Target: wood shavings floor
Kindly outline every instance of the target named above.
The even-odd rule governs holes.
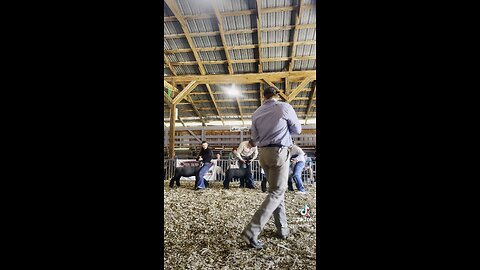
[[[259,181],[256,189],[240,189],[238,182],[232,183],[229,190],[224,190],[221,182],[210,182],[210,189],[200,192],[193,191],[193,181],[181,181],[182,187],[172,189],[168,188],[168,181],[164,181],[164,269],[315,269],[316,263],[316,185],[305,185],[309,194],[301,195],[290,192],[286,192],[285,199],[290,236],[284,240],[273,237],[276,231],[272,217],[265,227],[258,239],[264,243],[264,248],[260,250],[249,249],[238,237],[241,232],[265,197],[266,193],[261,193]],[[311,220],[306,220],[299,212],[305,205],[309,205]]]

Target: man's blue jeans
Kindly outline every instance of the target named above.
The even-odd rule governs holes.
[[[291,179],[290,177],[288,183],[289,189],[293,190],[292,183],[292,178],[298,190],[299,191],[305,191],[302,181],[301,175],[302,173],[303,167],[304,169],[305,163],[301,161],[296,163],[293,169],[293,174]]]
[[[212,165],[212,163],[208,162],[206,162],[200,169],[197,176],[196,183],[196,188],[200,189],[205,188],[205,181],[204,176]]]

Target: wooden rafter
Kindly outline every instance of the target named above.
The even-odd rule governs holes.
[[[293,45],[293,42],[281,42],[277,43],[267,43],[262,44],[262,48],[278,47],[289,46]],[[227,46],[227,49],[231,50],[238,49],[253,49],[258,48],[258,44],[251,44],[249,45],[245,45]],[[165,54],[169,54],[187,52],[192,52],[192,49],[188,48],[184,49],[163,50]],[[224,47],[205,47],[201,48],[197,48],[197,51],[220,51],[224,50]],[[296,42],[296,45],[314,45],[316,44],[316,40],[307,40],[305,41],[300,41]]]
[[[203,141],[195,135],[190,129],[187,129],[187,130],[195,139],[201,143]],[[183,126],[188,128],[185,124],[183,120],[178,116],[179,121],[181,122]]]
[[[198,84],[199,83],[195,81],[191,81],[178,95],[174,97],[173,102],[175,104],[177,104],[193,90]]]
[[[285,101],[288,103],[290,103],[298,94],[307,84],[316,78],[315,76],[311,76],[311,77],[304,78],[306,79],[300,83],[295,90],[294,89],[290,95],[289,95],[287,100]]]
[[[206,85],[206,86],[208,90],[208,92],[214,105],[219,117],[220,117],[220,118],[222,122],[224,126],[225,124],[224,120],[222,116],[223,115],[221,115],[216,102],[213,94],[209,84]]]
[[[258,65],[258,72],[261,73],[263,72],[262,65],[262,58],[261,39],[261,4],[260,0],[256,0],[257,19],[257,26],[258,32],[257,30],[258,49],[258,54],[259,58]]]
[[[295,25],[289,25],[285,26],[282,26],[262,28],[259,31],[258,28],[245,29],[233,30],[224,31],[224,35],[239,34],[250,34],[258,32],[281,31],[282,30],[291,30],[296,27],[295,26]],[[209,32],[204,32],[192,33],[189,35],[193,37],[210,36],[216,36],[220,34],[220,32],[218,31],[207,31]],[[164,35],[164,38],[171,38],[169,39],[178,38],[184,38],[186,34],[182,33],[178,33],[176,34]],[[297,29],[303,29],[316,28],[316,24],[306,24],[302,25],[297,25]]]
[[[298,12],[296,14],[295,18],[295,23],[293,31],[293,41],[292,39],[293,44],[291,50],[291,61],[289,65],[289,71],[292,71],[293,69],[295,59],[294,58],[295,54],[296,42],[298,29],[297,28],[299,24],[301,11],[302,9],[302,0],[299,0]]]
[[[242,109],[242,108],[239,101],[238,97],[236,97],[236,99],[237,103],[241,118],[242,124],[245,125],[243,112]]]
[[[305,117],[305,124],[307,124],[308,116],[310,113],[311,107],[312,109],[312,105],[314,98],[314,97],[316,93],[316,85],[315,85],[313,90],[310,96],[310,99],[306,110]]]
[[[225,37],[222,24],[222,17],[218,8],[216,0],[213,0],[212,3],[215,14],[217,20],[221,38],[224,49],[228,65],[229,74],[233,74],[234,73],[232,65],[232,61],[230,59],[229,52],[227,47],[227,43]],[[238,98],[237,96],[236,99],[238,107],[241,117],[242,123],[245,124],[244,122],[242,108]],[[216,105],[215,103],[215,106],[220,116],[220,114]],[[212,97],[212,101],[213,99],[213,95],[211,95]],[[222,118],[222,123],[224,123],[223,120]]]
[[[255,63],[261,60],[259,59],[240,59],[236,60],[221,60],[205,61],[201,61],[202,64],[229,64],[231,67],[231,63]],[[272,62],[287,61],[293,58],[291,57],[278,57],[276,58],[264,58],[260,61],[265,62]],[[169,63],[173,66],[186,65],[197,65],[199,61],[184,61],[180,62],[171,62]],[[312,60],[316,59],[316,55],[312,55],[314,56],[309,56],[295,57],[296,60]]]
[[[233,11],[220,12],[221,16],[233,16],[250,15],[259,13],[257,9],[251,9],[247,10]],[[270,13],[286,11],[291,11],[299,9],[297,6],[289,6],[285,7],[263,8],[260,13]],[[215,17],[215,14],[204,14],[186,15],[182,17],[186,20],[206,19]],[[177,21],[176,16],[168,16],[164,17],[164,21]],[[315,9],[316,5],[311,4],[309,5],[304,5],[303,8],[306,9]]]
[[[199,56],[192,38],[191,37],[188,29],[187,24],[179,10],[175,1],[176,0],[165,0],[165,2],[178,20],[184,33],[190,47],[191,48],[196,60],[197,60],[199,69],[202,75],[206,73],[200,58]]]
[[[225,74],[193,75],[169,76],[164,77],[165,80],[172,81],[176,83],[188,83],[192,81],[196,81],[200,84],[230,83],[241,84],[246,84],[263,83],[263,78],[271,82],[283,82],[285,77],[289,77],[290,82],[300,81],[307,77],[316,76],[316,70],[306,70],[304,71],[280,72],[258,73],[235,74],[231,75],[229,74]]]
[[[260,95],[260,105],[263,105],[263,99],[264,101],[263,93],[264,93],[263,89],[263,85],[264,84],[260,83],[260,93],[259,91]]]
[[[164,99],[167,103],[170,107],[173,103],[173,101],[169,95],[164,91]]]
[[[174,154],[174,144],[175,130],[176,110],[176,104],[174,103],[172,103],[170,107],[170,120],[169,139],[169,157],[172,158],[173,158]]]
[[[194,102],[189,95],[188,97],[187,95],[187,99],[192,106],[193,110],[197,115],[200,119],[200,120],[205,127],[206,123],[204,118],[204,114],[203,116],[199,111],[199,110],[196,106]]]
[[[288,81],[288,77],[286,77],[285,80],[285,94],[288,96],[290,93],[290,82]]]

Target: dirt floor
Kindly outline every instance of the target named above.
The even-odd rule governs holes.
[[[210,188],[200,192],[193,191],[193,181],[181,181],[182,187],[170,189],[166,180],[164,186],[164,269],[315,269],[316,263],[316,187],[312,185],[306,185],[308,195],[299,195],[292,192],[286,192],[285,199],[288,224],[290,231],[290,236],[285,240],[274,237],[276,230],[272,217],[265,227],[258,239],[264,243],[264,248],[260,250],[248,248],[245,242],[239,239],[239,235],[267,194],[261,192],[258,182],[257,189],[240,189],[238,183],[232,183],[229,190],[224,190],[221,182],[210,183]],[[300,209],[304,208],[305,204],[309,206],[312,220],[308,220],[300,214]]]

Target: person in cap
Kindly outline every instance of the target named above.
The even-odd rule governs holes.
[[[265,102],[254,112],[252,117],[251,138],[256,141],[259,148],[259,158],[260,164],[264,171],[268,184],[268,194],[240,235],[240,237],[252,247],[258,249],[263,247],[263,244],[257,239],[266,224],[273,214],[278,237],[284,239],[288,236],[289,230],[287,224],[285,205],[284,198],[288,180],[290,160],[290,151],[288,147],[292,145],[292,134],[301,134],[301,125],[293,108],[290,104],[277,101],[278,90],[272,87],[267,87],[264,91]]]
[[[208,148],[208,144],[205,140],[202,143],[202,148],[197,158],[197,160],[203,163],[197,175],[195,185],[195,189],[197,190],[201,190],[205,189],[205,181],[204,176],[208,171],[212,165],[211,161],[213,156],[213,154],[212,150]]]

